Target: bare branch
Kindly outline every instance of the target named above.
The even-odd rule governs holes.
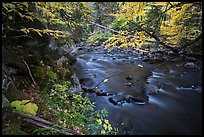
[[[29,67],[27,63],[24,61],[23,56],[22,58],[21,56],[22,60],[26,66],[28,70],[30,76],[32,80],[34,85],[38,87],[33,77]]]

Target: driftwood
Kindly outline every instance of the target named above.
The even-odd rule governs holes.
[[[60,134],[69,135],[82,135],[82,133],[81,133],[78,131],[77,131],[70,129],[64,128],[58,125],[54,124],[51,122],[33,115],[27,114],[20,112],[15,112],[18,114],[24,119],[22,120],[28,123],[36,126],[40,128],[48,128],[54,131],[56,131],[60,133]]]

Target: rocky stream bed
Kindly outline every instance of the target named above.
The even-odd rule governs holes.
[[[97,50],[90,47],[78,47],[78,51],[76,55],[77,59],[73,67],[73,69],[78,77],[83,89],[93,89],[98,92],[84,92],[91,100],[95,102],[97,109],[107,109],[109,114],[108,118],[113,126],[119,127],[119,134],[141,135],[156,134],[202,134],[202,59],[197,59],[193,57],[183,57],[182,54],[174,55],[169,52],[166,55],[158,53],[154,54],[125,51],[121,51],[117,52],[117,50],[109,52],[101,45]]]

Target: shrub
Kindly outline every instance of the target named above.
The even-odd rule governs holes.
[[[69,128],[77,129],[79,130],[85,134],[111,134],[115,133],[115,127],[113,130],[113,128],[107,119],[104,117],[108,115],[108,114],[106,110],[94,110],[95,104],[94,106],[94,102],[91,102],[87,97],[83,97],[82,95],[71,93],[67,94],[66,92],[71,83],[69,82],[64,82],[63,85],[58,84],[54,84],[52,88],[49,90],[49,94],[45,89],[43,93],[45,99],[43,104],[46,110],[42,112],[45,117],[49,117],[51,118],[53,122],[57,122],[55,123],[64,126],[62,127]]]

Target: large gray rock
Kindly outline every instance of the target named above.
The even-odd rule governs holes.
[[[80,86],[79,80],[75,73],[71,76],[75,84],[69,88],[68,92],[71,93],[78,93],[82,91],[81,84]]]

